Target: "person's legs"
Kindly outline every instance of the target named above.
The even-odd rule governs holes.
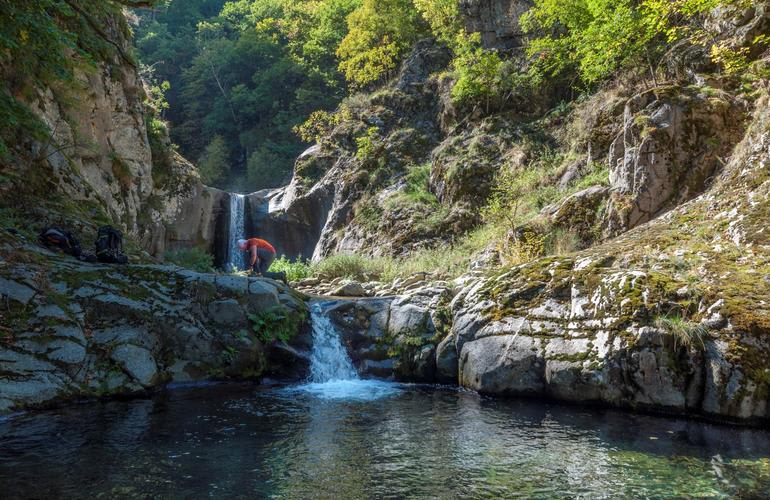
[[[255,270],[264,275],[268,270],[270,266],[275,258],[275,253],[271,252],[268,250],[259,248],[257,254],[259,261],[257,266],[255,266]]]

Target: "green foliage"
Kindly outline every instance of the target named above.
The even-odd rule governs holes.
[[[503,62],[496,51],[484,49],[481,45],[480,35],[476,33],[468,36],[462,33],[457,36],[455,47],[455,57],[453,64],[457,80],[452,90],[453,101],[461,103],[482,100],[488,103],[490,98],[500,93],[502,89],[502,72]]]
[[[284,255],[279,258],[275,259],[272,263],[269,270],[271,272],[282,272],[286,273],[286,278],[288,282],[293,282],[301,280],[310,276],[311,272],[310,265],[305,261],[300,258],[292,261]]]
[[[364,281],[371,279],[379,274],[382,269],[379,262],[375,259],[368,258],[360,255],[348,254],[338,254],[326,258],[311,265],[311,271],[312,275],[325,280],[331,280],[335,278],[343,278]]]
[[[378,127],[374,126],[368,128],[365,134],[356,138],[356,147],[357,145],[356,157],[361,161],[364,168],[371,169],[379,167],[384,167],[387,161],[385,154],[384,143],[380,135]]]
[[[535,0],[535,5],[522,19],[523,27],[531,33],[542,33],[546,34],[532,40],[528,48],[529,55],[535,57],[537,70],[550,77],[577,72],[585,83],[591,84],[609,77],[620,67],[640,63],[647,54],[656,32],[633,0],[577,0],[566,2],[555,0]]]
[[[249,314],[252,330],[260,341],[266,344],[271,344],[276,341],[287,342],[291,340],[299,331],[306,318],[304,315],[293,311],[283,306],[276,306],[256,314]]]
[[[202,181],[207,184],[214,184],[223,178],[229,172],[229,156],[225,140],[222,136],[216,135],[206,148],[198,163],[198,169],[200,173]]]
[[[339,68],[349,83],[354,87],[365,88],[380,82],[394,73],[406,53],[419,38],[424,36],[430,31],[411,0],[363,0],[362,5],[352,12],[347,19],[349,31],[340,44],[336,52],[340,60]]]
[[[574,0],[567,2],[559,0],[535,0],[534,7],[522,17],[521,23],[525,30],[536,35],[526,50],[534,60],[533,72],[542,78],[569,77],[576,72],[584,84],[592,85],[607,79],[621,69],[648,68],[654,82],[656,63],[672,43],[685,39],[691,43],[708,47],[713,60],[724,67],[727,73],[736,73],[745,68],[748,51],[743,47],[730,47],[721,42],[714,42],[702,27],[704,15],[716,8],[733,6],[748,7],[752,4],[747,0]]]
[[[312,112],[307,120],[303,123],[294,127],[293,130],[304,142],[319,142],[322,137],[330,132],[334,127],[340,123],[342,117],[337,113],[331,113],[321,110]]]
[[[456,38],[458,34],[464,32],[463,24],[460,15],[459,6],[459,2],[455,0],[414,0],[414,5],[430,28],[433,35],[436,39],[450,46],[456,42]]]
[[[295,159],[304,146],[292,130],[301,124],[311,112],[320,109],[333,109],[345,94],[344,79],[338,71],[335,53],[340,42],[347,32],[347,15],[360,5],[360,0],[241,0],[226,2],[222,0],[171,0],[162,7],[142,15],[135,44],[144,63],[152,66],[159,81],[169,81],[167,118],[172,123],[171,138],[185,156],[200,162],[212,137],[219,136],[224,140],[233,168],[213,182],[221,187],[236,186],[246,189],[277,185],[291,170]]]
[[[195,247],[168,251],[163,255],[166,261],[179,266],[201,272],[213,272],[213,266],[214,260],[213,256],[200,248]]]
[[[291,175],[291,171],[285,169],[285,165],[282,162],[282,155],[269,147],[268,144],[260,147],[252,153],[247,162],[247,180],[249,189],[261,189],[277,187],[286,182],[288,177]]]

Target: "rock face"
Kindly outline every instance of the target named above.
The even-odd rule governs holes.
[[[770,293],[770,246],[764,221],[770,208],[770,172],[767,161],[770,124],[764,102],[759,103],[753,126],[721,176],[706,193],[659,218],[616,239],[573,256],[548,258],[526,264],[494,277],[470,280],[452,301],[453,318],[452,335],[440,345],[441,371],[447,375],[456,367],[459,384],[489,394],[540,395],[571,401],[594,401],[615,406],[748,420],[768,418],[770,386],[765,361],[770,355],[770,312],[766,299]]]
[[[506,50],[522,47],[525,34],[519,25],[519,19],[531,6],[532,2],[525,0],[461,0],[459,6],[468,32],[477,32],[481,34],[483,45],[487,48],[494,48]]]
[[[609,158],[610,180],[613,194],[608,213],[608,230],[610,234],[618,234],[654,218],[666,211],[700,194],[707,186],[725,158],[740,139],[743,129],[743,109],[730,99],[690,93],[679,87],[645,92],[630,99],[625,107],[623,129],[610,147]]]
[[[445,47],[431,42],[419,42],[403,66],[395,82],[374,95],[365,98],[366,103],[357,103],[349,109],[352,119],[344,121],[319,144],[307,150],[296,162],[294,176],[289,186],[280,192],[260,192],[249,197],[251,224],[257,234],[275,235],[276,241],[286,241],[278,251],[287,255],[317,259],[334,253],[380,249],[384,252],[391,252],[403,243],[380,230],[390,225],[384,223],[374,231],[355,215],[370,191],[388,189],[387,182],[405,174],[408,167],[427,162],[431,148],[439,142],[438,107],[438,83],[432,74],[446,67],[451,57]],[[373,140],[378,150],[376,157],[363,159],[358,154],[356,140],[366,135],[371,129],[376,131]],[[388,169],[376,168],[381,162]]]
[[[302,377],[307,373],[310,346],[306,307],[302,299],[281,283],[270,280],[224,275],[201,274],[174,267],[155,265],[109,266],[83,263],[39,250],[4,235],[0,241],[5,256],[27,250],[27,262],[7,262],[0,272],[0,292],[8,308],[3,314],[3,341],[0,345],[0,412],[43,406],[75,397],[132,394],[173,382],[186,382],[224,378],[257,378],[263,375]],[[287,317],[285,327],[297,333],[290,345],[270,340],[278,324],[264,324],[263,331],[255,332],[250,316],[257,317],[273,309],[282,309]]]
[[[197,246],[215,254],[214,232],[222,222],[223,193],[203,186],[194,166],[175,152],[161,123],[154,123],[138,68],[116,56],[110,60],[98,62],[93,66],[83,63],[75,74],[75,82],[65,85],[54,84],[50,87],[33,87],[22,97],[30,109],[50,128],[52,139],[42,142],[29,137],[18,145],[17,158],[8,165],[24,183],[15,187],[29,201],[40,199],[38,211],[34,216],[44,224],[67,224],[71,229],[86,225],[89,233],[98,225],[109,223],[120,228],[142,245],[143,249],[161,258],[166,250]],[[128,52],[131,44],[123,20],[113,19],[105,27],[113,43]],[[57,196],[66,203],[49,207],[45,204]]]

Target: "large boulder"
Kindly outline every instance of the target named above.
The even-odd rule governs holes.
[[[648,91],[635,96],[627,102],[624,112],[623,129],[610,147],[609,166],[612,195],[607,214],[607,231],[612,235],[621,233],[646,222],[703,192],[720,169],[724,160],[742,136],[745,110],[732,98],[708,94],[706,90],[698,91],[673,87]]]

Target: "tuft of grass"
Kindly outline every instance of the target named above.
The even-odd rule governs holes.
[[[655,321],[655,326],[671,335],[674,339],[675,348],[680,345],[687,348],[695,347],[701,350],[705,348],[705,343],[704,339],[708,334],[708,328],[702,324],[693,322],[676,315],[667,315],[657,317]]]
[[[165,260],[179,266],[201,272],[213,272],[213,263],[214,259],[212,255],[197,247],[193,247],[171,251],[167,251],[164,256]]]

